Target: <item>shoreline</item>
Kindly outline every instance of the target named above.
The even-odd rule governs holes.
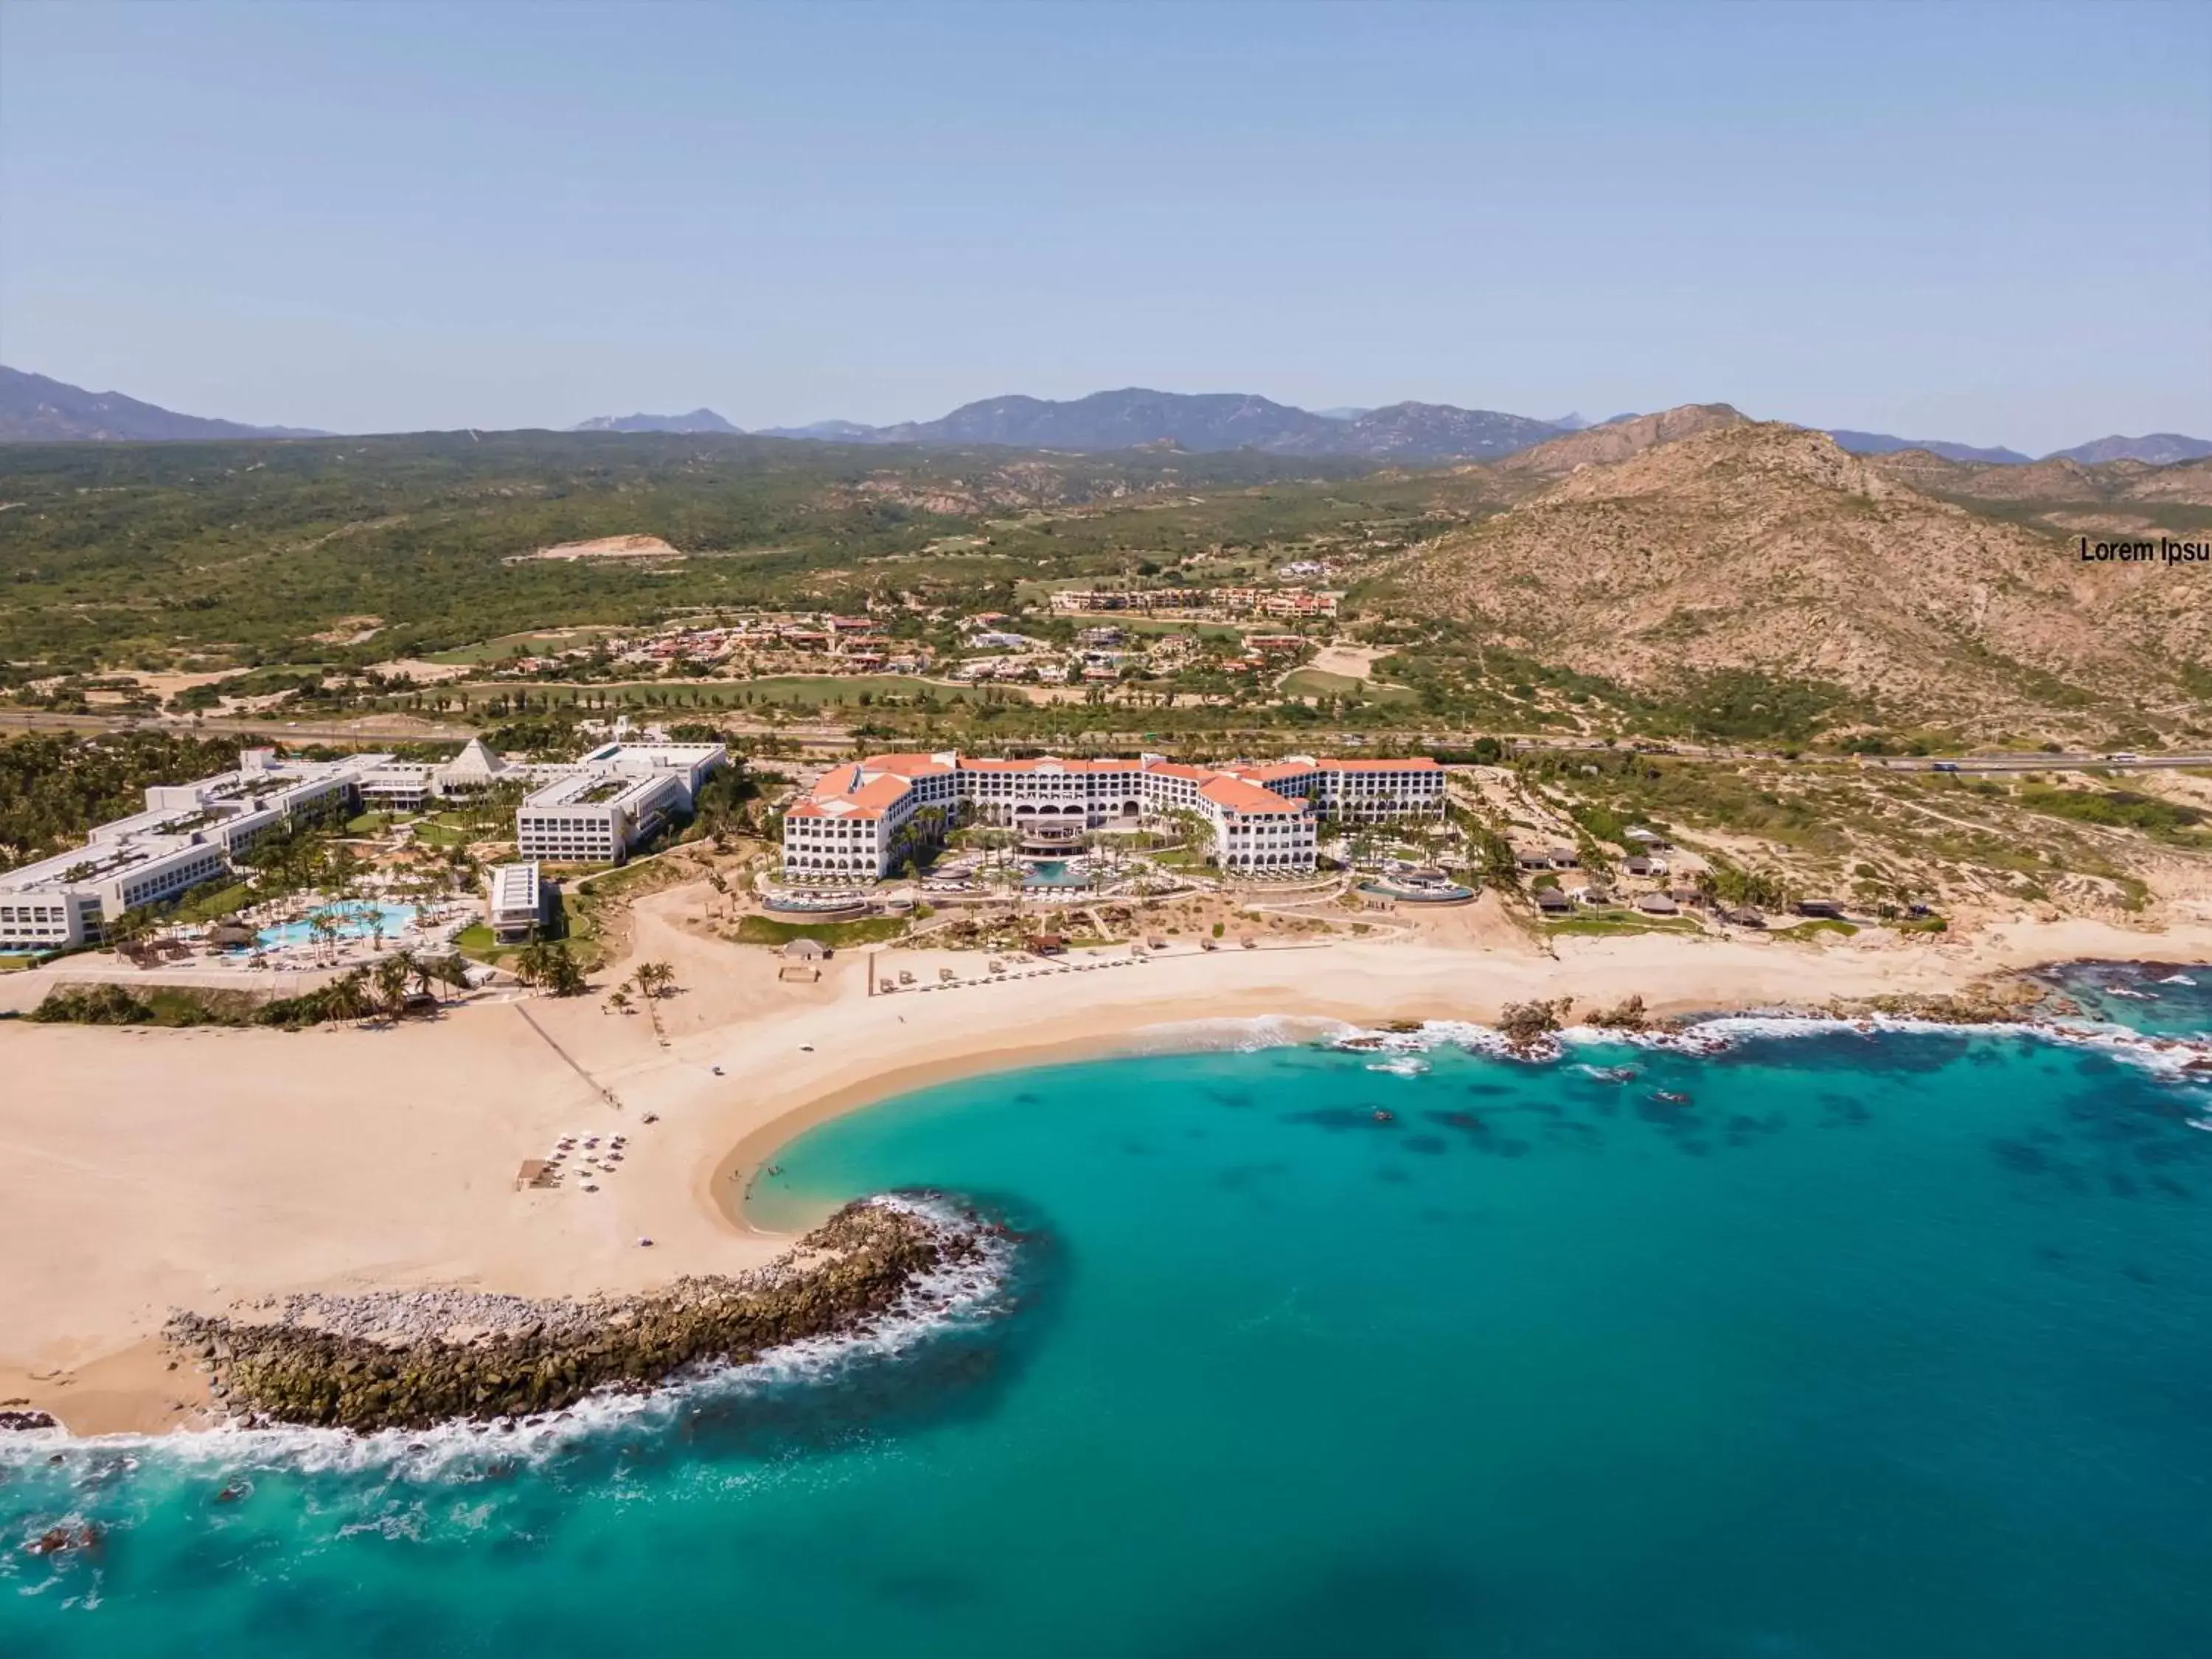
[[[2212,964],[2212,927],[2151,935],[2100,924],[2021,924],[1975,941],[1820,946],[1644,938],[1583,942],[1555,955],[1392,941],[1174,955],[1109,973],[1058,974],[933,994],[867,995],[886,962],[931,970],[954,955],[913,949],[841,957],[818,984],[781,983],[767,957],[682,929],[676,889],[640,904],[638,957],[675,958],[687,991],[646,1019],[608,1016],[591,999],[470,1006],[421,1026],[305,1032],[142,1031],[0,1022],[0,1062],[18,1076],[68,1081],[68,1113],[53,1112],[51,1085],[0,1107],[0,1257],[36,1266],[0,1287],[0,1399],[50,1413],[80,1436],[204,1426],[205,1392],[190,1369],[172,1370],[156,1336],[173,1309],[216,1316],[256,1297],[454,1287],[532,1297],[641,1294],[688,1274],[742,1273],[792,1243],[746,1218],[746,1191],[774,1151],[820,1122],[892,1097],[984,1073],[1201,1046],[1208,1023],[1283,1020],[1286,1032],[1414,1020],[1493,1024],[1504,1003],[1571,994],[1583,1009],[1642,994],[1653,1018],[1820,1006],[1835,999],[1944,994],[1995,976],[2076,960]],[[560,1134],[589,1128],[626,1134],[629,1158],[597,1191],[517,1189],[514,1170]]]

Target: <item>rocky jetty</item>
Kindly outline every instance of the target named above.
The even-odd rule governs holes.
[[[360,1431],[519,1417],[561,1410],[598,1391],[641,1391],[702,1364],[745,1364],[769,1350],[802,1340],[858,1334],[896,1312],[926,1273],[979,1260],[1004,1228],[935,1196],[896,1195],[850,1203],[772,1265],[745,1275],[688,1278],[643,1294],[554,1303],[453,1291],[287,1298],[228,1317],[176,1312],[164,1334],[179,1356],[204,1367],[217,1405],[244,1422],[337,1427]]]

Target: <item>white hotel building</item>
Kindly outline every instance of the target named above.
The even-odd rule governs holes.
[[[472,739],[454,760],[444,763],[407,762],[374,752],[325,763],[282,758],[270,748],[244,750],[237,770],[191,782],[148,787],[146,811],[94,829],[83,847],[0,875],[0,951],[57,951],[100,942],[106,925],[133,908],[168,900],[234,869],[234,854],[273,829],[324,816],[349,816],[368,806],[417,810],[437,799],[465,797],[507,782],[538,784],[516,812],[518,842],[523,858],[562,862],[617,862],[673,816],[690,811],[699,785],[728,760],[723,745],[609,743],[571,763],[509,763]]]
[[[236,771],[188,783],[149,787],[146,811],[95,828],[83,847],[0,875],[0,950],[58,951],[98,942],[106,926],[131,909],[167,900],[233,870],[233,855],[273,830],[311,817],[349,811],[360,802],[360,777],[390,760],[388,756],[368,755],[337,762],[284,761],[269,749],[244,750]]]
[[[617,741],[604,745],[570,764],[513,769],[543,782],[516,810],[517,844],[521,858],[557,863],[615,863],[623,861],[633,848],[650,837],[672,818],[690,813],[701,785],[728,763],[721,744],[634,744]]]
[[[1304,757],[1259,765],[1193,766],[1149,755],[1133,759],[987,759],[946,753],[882,755],[832,768],[784,815],[783,866],[786,879],[803,884],[833,885],[882,878],[895,870],[915,843],[908,825],[925,808],[940,809],[946,828],[962,821],[1004,824],[1019,830],[1025,852],[1045,855],[1077,847],[1086,830],[1133,827],[1146,817],[1194,812],[1212,825],[1217,862],[1230,872],[1310,872],[1316,866],[1318,823],[1324,817],[1375,820],[1441,816],[1445,802],[1444,772],[1433,758],[1322,760]]]

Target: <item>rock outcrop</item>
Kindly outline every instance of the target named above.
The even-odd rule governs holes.
[[[206,1368],[216,1403],[246,1423],[327,1426],[363,1431],[557,1412],[599,1391],[641,1391],[702,1364],[748,1362],[769,1350],[803,1340],[860,1333],[895,1311],[925,1273],[980,1259],[1000,1225],[942,1204],[893,1198],[850,1203],[771,1266],[746,1275],[688,1278],[642,1295],[550,1303],[448,1291],[289,1300],[271,1319],[175,1313],[164,1334],[179,1355]]]

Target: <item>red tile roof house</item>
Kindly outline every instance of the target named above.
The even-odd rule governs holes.
[[[1444,773],[1435,759],[1294,759],[1262,765],[1193,766],[1149,755],[1130,759],[994,759],[944,753],[880,755],[830,769],[784,815],[784,878],[799,884],[837,885],[887,878],[915,847],[912,821],[927,807],[942,811],[941,825],[978,820],[1036,832],[1039,846],[1067,845],[1083,832],[1176,811],[1192,811],[1212,825],[1216,862],[1230,874],[1303,873],[1315,868],[1318,822],[1324,816],[1364,819],[1441,816],[1445,800]]]

